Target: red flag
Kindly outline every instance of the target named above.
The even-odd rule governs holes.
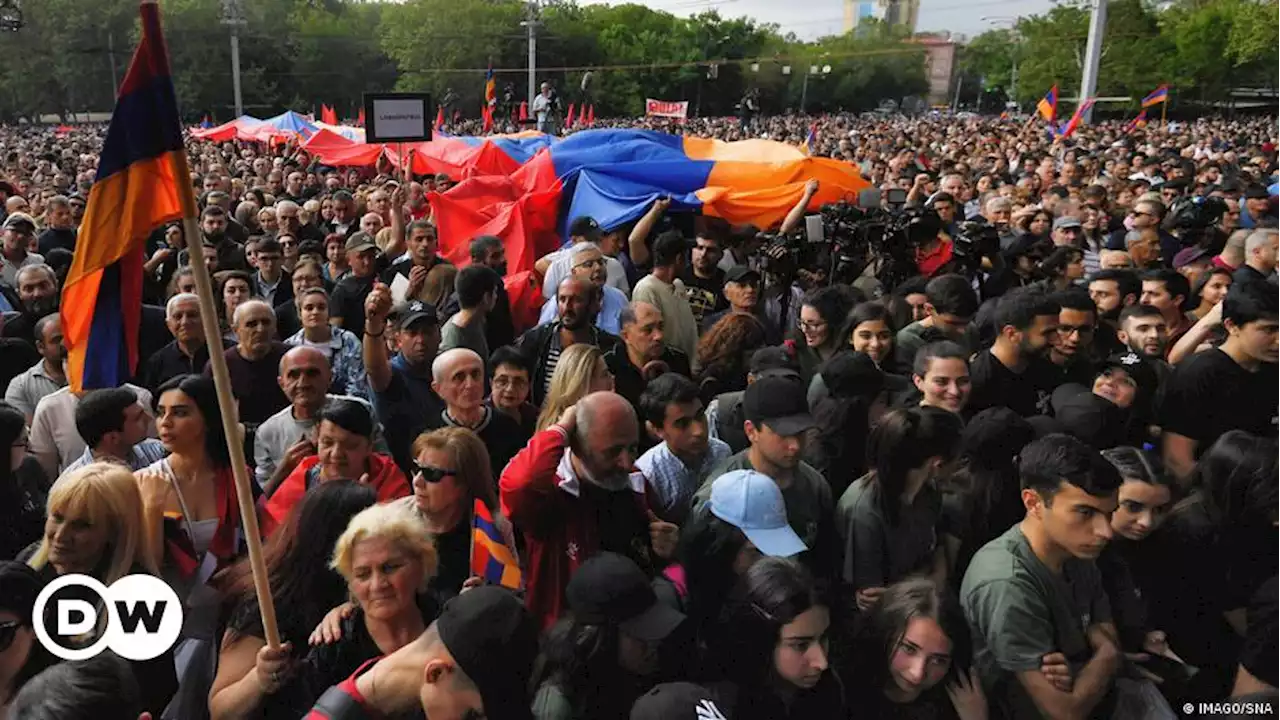
[[[571,103],[568,110],[565,121],[565,128],[570,128],[574,125],[575,111],[575,105]]]
[[[482,108],[482,132],[487,133],[491,131],[493,127],[493,116],[492,109],[487,106]]]
[[[445,123],[445,119],[443,107],[439,107],[438,110],[435,122],[435,129],[438,131],[442,129]]]
[[[461,117],[461,113],[460,109],[455,109],[453,116],[453,121],[456,125],[460,121]]]
[[[528,119],[528,103],[523,100],[520,104],[518,112],[518,121],[522,122]]]
[[[585,124],[589,127],[593,127],[595,122],[594,106],[592,103],[588,108]]]
[[[357,126],[363,127],[365,124],[365,112],[363,106],[359,110],[357,118]]]
[[[339,124],[335,109],[327,105],[322,105],[322,109],[321,113],[322,117],[321,121],[326,124],[335,125]]]

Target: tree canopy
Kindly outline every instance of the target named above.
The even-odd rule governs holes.
[[[810,111],[874,108],[885,97],[897,100],[926,91],[923,54],[909,39],[884,27],[870,27],[856,35],[806,42],[749,19],[726,19],[712,11],[688,19],[634,4],[585,6],[555,0],[540,3],[537,49],[538,79],[554,81],[566,101],[594,103],[598,115],[640,114],[645,97],[690,101],[691,109],[702,114],[730,114],[747,89],[760,87],[761,104],[770,112],[798,106],[803,95]],[[454,99],[452,106],[470,118],[479,115],[486,67],[495,68],[500,98],[508,85],[515,102],[524,99],[527,67],[526,4],[518,0],[238,0],[242,21],[238,26],[243,102],[246,112],[263,117],[286,109],[307,110],[328,103],[343,117],[354,117],[364,91],[425,90]],[[43,114],[109,110],[113,100],[113,77],[122,78],[137,37],[135,3],[130,0],[45,0],[24,4],[25,28],[2,37],[11,50],[0,74],[0,121]],[[234,116],[229,26],[223,21],[225,0],[167,0],[162,7],[178,99],[189,120],[208,115],[221,122]],[[803,93],[805,69],[816,62],[832,71],[814,76]],[[592,78],[583,92],[582,77],[589,70]]]
[[[1277,88],[1277,48],[1279,44],[1276,0],[1176,0],[1159,4],[1142,0],[1110,0],[1096,92],[1097,96],[1130,96],[1135,108],[1141,98],[1157,86],[1167,84],[1175,89],[1175,97],[1208,103],[1227,100],[1233,87]],[[996,28],[975,37],[963,50],[960,66],[968,82],[1013,100],[1025,108],[1035,103],[1052,86],[1058,84],[1062,97],[1075,97],[1078,91],[1089,26],[1089,3],[1074,0],[1060,4],[1043,15],[1020,18],[1012,28]],[[1016,59],[1018,71],[1016,87],[1010,79]]]

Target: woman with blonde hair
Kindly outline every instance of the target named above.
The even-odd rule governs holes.
[[[424,523],[416,513],[402,503],[387,503],[366,508],[353,518],[336,543],[331,566],[341,574],[357,607],[341,624],[341,638],[334,642],[313,647],[303,662],[301,670],[307,687],[315,689],[317,697],[325,689],[344,680],[368,660],[393,653],[419,637],[433,620],[439,610],[426,592],[437,566],[437,551]]]
[[[20,554],[19,559],[31,566],[45,583],[67,574],[86,574],[108,586],[123,577],[134,574],[159,575],[148,550],[144,532],[143,500],[133,474],[126,466],[97,461],[61,476],[50,488],[43,539]],[[144,694],[144,708],[158,718],[179,686],[171,651],[152,660],[130,662],[131,668]],[[77,647],[89,647],[105,630],[105,624],[101,624],[70,642]],[[102,602],[95,591],[77,587],[74,596],[95,605]],[[46,623],[52,623],[53,603],[46,610]],[[98,618],[105,619],[107,614],[101,611]]]
[[[557,363],[536,424],[535,433],[545,430],[557,421],[566,409],[592,392],[614,390],[613,377],[606,364],[601,351],[596,346],[578,343],[563,351]]]

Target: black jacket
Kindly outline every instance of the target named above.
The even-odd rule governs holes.
[[[526,357],[532,370],[530,381],[531,387],[531,397],[534,404],[540,407],[545,395],[544,381],[547,359],[553,339],[563,326],[557,321],[537,326],[525,332],[516,342],[516,349]],[[593,324],[588,327],[590,342],[607,355],[614,347],[623,343],[619,337],[600,329]]]

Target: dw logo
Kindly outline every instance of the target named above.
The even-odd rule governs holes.
[[[64,660],[75,661],[90,658],[108,648],[127,660],[149,660],[160,656],[176,643],[183,624],[183,609],[176,593],[163,580],[146,574],[130,575],[119,579],[109,587],[88,575],[70,574],[59,577],[47,585],[37,597],[33,610],[34,630],[39,641],[52,654]],[[107,613],[105,632],[100,631],[99,609]],[[92,642],[86,647],[77,638],[92,637]],[[54,625],[52,635],[46,626],[51,619]],[[65,588],[75,592],[64,591],[56,600],[54,595]],[[53,614],[46,612],[52,601]]]

